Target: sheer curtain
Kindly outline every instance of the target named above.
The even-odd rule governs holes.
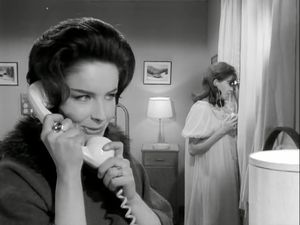
[[[298,0],[237,0],[231,1],[225,0],[221,0],[221,16],[219,38],[219,61],[225,61],[230,63],[238,69],[240,74],[239,113],[238,136],[238,149],[241,180],[240,207],[247,212],[248,190],[248,158],[250,153],[261,150],[267,134],[273,127],[280,126],[288,126],[299,130],[299,102],[299,66],[299,51],[297,52],[299,45],[299,9]],[[240,46],[240,54],[237,53],[238,46]],[[239,18],[240,26],[237,21]]]
[[[241,40],[241,0],[221,0],[221,8],[220,23],[219,30],[218,53],[218,61],[224,61],[234,66],[237,72],[239,78],[240,64],[240,55],[241,51],[240,46]]]

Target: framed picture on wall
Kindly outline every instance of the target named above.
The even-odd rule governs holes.
[[[211,64],[213,64],[217,62],[218,60],[218,56],[216,53],[215,55],[211,57]]]
[[[17,62],[0,62],[0,86],[17,86],[18,84],[18,66]]]
[[[143,83],[153,85],[151,84],[164,85],[170,85],[171,83],[171,70],[172,65],[171,61],[144,61],[144,66]]]

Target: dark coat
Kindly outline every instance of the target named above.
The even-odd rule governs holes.
[[[26,118],[18,123],[16,127],[2,142],[0,148],[1,161],[0,162],[0,224],[9,224],[40,225],[53,223],[54,219],[54,206],[56,177],[55,166],[52,159],[44,145],[40,139],[40,135],[42,126],[36,119],[30,118]],[[87,222],[89,225],[94,224],[116,224],[120,225],[129,223],[124,218],[125,211],[120,208],[120,200],[103,185],[102,181],[97,178],[97,171],[84,164],[82,171],[82,179],[84,194]],[[124,145],[124,157],[130,161],[136,184],[136,191],[148,205],[159,217],[163,225],[172,224],[172,211],[169,203],[150,187],[149,180],[142,165],[130,155],[129,148],[129,140],[119,129],[113,126],[109,126],[104,136],[114,141],[121,141]]]

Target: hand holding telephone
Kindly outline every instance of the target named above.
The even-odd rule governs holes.
[[[104,151],[102,150],[103,146],[111,141],[107,138],[98,136],[92,136],[87,142],[86,146],[82,146],[83,157],[85,162],[91,166],[97,168],[107,159],[114,156],[114,150]],[[52,113],[46,108],[48,104],[48,99],[45,93],[40,81],[36,81],[35,83],[31,84],[28,90],[28,95],[29,101],[33,108],[34,112],[39,120],[43,123],[44,117],[48,114]],[[126,215],[125,213],[125,218],[127,218],[131,221],[130,225],[135,225],[136,218],[131,214],[131,208],[127,204],[127,198],[123,194],[123,189],[120,189],[115,195],[122,201],[121,208],[127,210]]]
[[[83,157],[85,162],[91,166],[95,168],[99,167],[105,160],[109,158],[114,156],[114,150],[104,151],[102,149],[103,146],[111,141],[107,138],[99,136],[93,136],[87,142],[86,146],[82,146]],[[43,123],[44,117],[48,114],[52,114],[47,108],[48,104],[49,105],[47,97],[40,81],[38,81],[32,84],[31,84],[28,90],[28,97],[29,101],[33,108],[34,112],[39,120]]]

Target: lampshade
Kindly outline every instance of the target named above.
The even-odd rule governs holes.
[[[286,224],[299,224],[299,149],[281,149],[283,150],[264,151],[260,151],[250,154],[249,161],[249,225],[263,225]]]
[[[161,119],[166,118],[171,118],[173,115],[171,103],[171,101],[169,97],[153,97],[149,98],[147,115],[148,117],[153,118]]]

